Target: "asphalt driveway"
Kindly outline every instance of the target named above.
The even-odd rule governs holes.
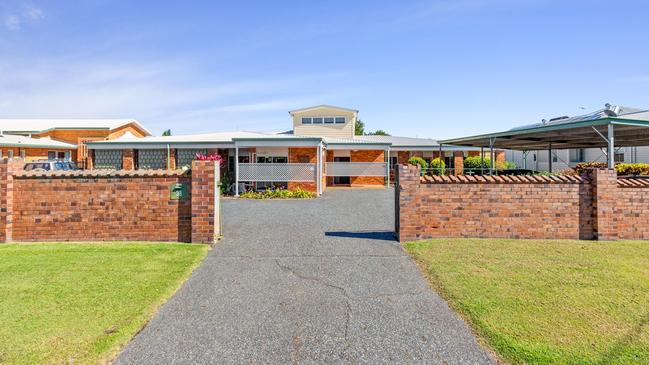
[[[219,242],[189,280],[127,347],[115,362],[122,364],[203,363],[461,363],[473,364],[494,363],[493,359],[480,347],[467,327],[437,294],[430,290],[416,267],[393,238],[393,191],[382,190],[330,190],[319,199],[278,201],[224,200],[223,210],[225,238]]]

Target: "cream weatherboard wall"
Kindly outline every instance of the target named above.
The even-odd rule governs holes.
[[[354,134],[356,119],[356,113],[350,110],[327,107],[320,107],[302,111],[293,112],[293,130],[295,135],[312,136],[320,136],[336,138],[353,138]],[[345,124],[302,124],[302,117],[345,117]]]

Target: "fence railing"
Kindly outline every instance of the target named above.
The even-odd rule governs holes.
[[[386,176],[387,170],[387,163],[353,162],[326,162],[326,176]]]
[[[257,181],[280,182],[286,181],[305,182],[311,182],[316,181],[316,164],[304,163],[239,163],[239,181]]]

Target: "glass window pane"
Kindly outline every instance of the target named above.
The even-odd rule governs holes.
[[[324,119],[324,123],[327,124],[333,124],[334,122],[334,118],[332,117],[325,117]]]
[[[345,118],[343,117],[336,117],[335,119],[335,123],[338,124],[344,124],[345,122]]]
[[[48,151],[48,160],[52,160],[56,159],[56,152],[52,151]]]
[[[302,118],[302,124],[312,124],[312,119],[310,118]]]
[[[323,122],[323,118],[321,117],[314,117],[313,119],[312,117],[313,123],[314,124],[322,124]]]

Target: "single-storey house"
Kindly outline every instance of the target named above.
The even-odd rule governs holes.
[[[358,118],[358,110],[326,105],[319,105],[290,111],[292,130],[278,133],[241,131],[205,134],[136,138],[128,135],[113,140],[88,142],[93,168],[130,169],[171,169],[189,166],[197,154],[218,154],[224,158],[222,174],[232,185],[232,191],[238,193],[245,189],[262,189],[270,187],[300,188],[319,193],[327,187],[340,186],[379,186],[389,184],[392,165],[406,163],[411,156],[419,156],[429,161],[440,156],[445,160],[447,168],[455,169],[456,174],[461,173],[463,158],[470,154],[476,155],[480,153],[479,149],[441,145],[434,139],[371,135],[355,135],[355,125]],[[499,151],[498,159],[504,159],[504,151]]]
[[[68,160],[74,161],[82,168],[91,167],[87,165],[88,158],[86,142],[97,140],[108,140],[127,135],[138,137],[151,136],[151,133],[136,120],[132,119],[0,119],[0,157],[21,157],[28,161],[49,159]]]

